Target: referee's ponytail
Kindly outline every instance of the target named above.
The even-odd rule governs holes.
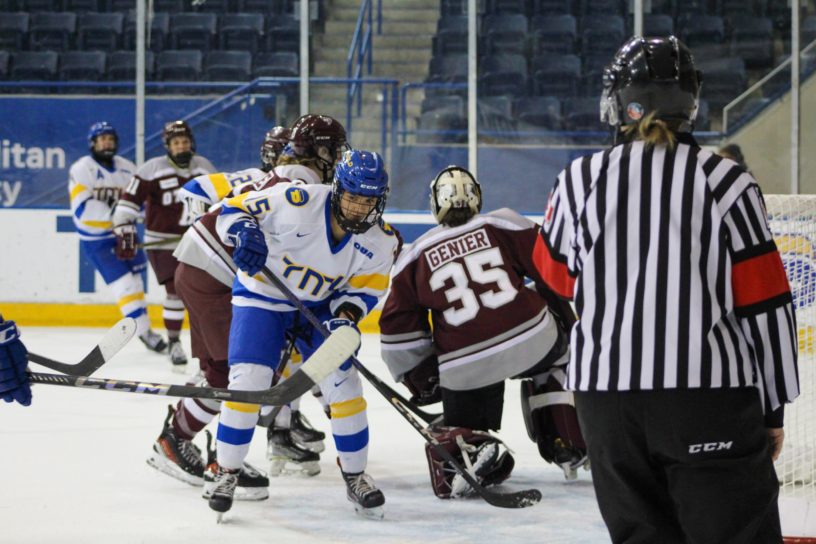
[[[648,146],[666,145],[669,149],[673,149],[676,143],[676,137],[675,132],[678,128],[676,123],[657,118],[655,118],[655,112],[653,111],[637,122],[625,125],[620,128],[628,141],[635,140],[641,140]]]

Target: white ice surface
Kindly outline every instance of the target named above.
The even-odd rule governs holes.
[[[255,503],[237,501],[220,526],[197,489],[159,473],[145,463],[164,419],[169,398],[36,384],[32,407],[25,408],[0,402],[0,544],[69,543],[195,543],[234,544],[275,543],[401,543],[444,544],[458,542],[549,544],[609,542],[595,501],[589,472],[581,472],[577,481],[566,483],[560,470],[544,463],[526,434],[520,411],[517,382],[507,382],[502,437],[514,451],[517,465],[510,479],[498,489],[511,490],[536,487],[545,495],[541,503],[528,509],[497,509],[478,499],[445,501],[435,498],[430,487],[422,437],[368,384],[364,384],[370,428],[369,471],[386,495],[385,520],[375,521],[355,516],[335,463],[335,450],[330,438],[321,459],[322,474],[313,478],[284,477],[272,479],[269,500]],[[185,377],[171,372],[167,356],[149,352],[135,339],[94,376],[182,384]],[[21,332],[30,351],[66,362],[77,362],[105,332],[100,329],[28,328]],[[394,384],[378,357],[378,336],[365,334],[360,359],[389,384]],[[300,407],[314,425],[328,432],[329,426],[316,400],[307,395]],[[265,433],[257,432],[247,461],[265,469]],[[51,372],[35,364],[32,371]],[[203,433],[195,440],[204,449]],[[189,335],[183,337],[189,354]]]

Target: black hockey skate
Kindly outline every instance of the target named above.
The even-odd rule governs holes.
[[[292,440],[307,450],[318,453],[324,452],[325,448],[324,441],[326,437],[324,432],[314,429],[306,417],[299,411],[292,411],[291,416],[291,429],[290,429]]]
[[[162,336],[150,329],[148,329],[143,335],[139,336],[140,341],[150,350],[159,353],[163,352],[167,348],[167,344],[162,337]]]
[[[182,373],[186,372],[187,358],[179,339],[172,339],[169,343],[168,352],[170,356],[173,372]]]
[[[341,472],[347,486],[347,497],[354,505],[356,512],[362,516],[374,519],[382,519],[385,515],[382,507],[385,501],[383,493],[379,490],[371,477],[364,472],[356,473]]]
[[[200,486],[204,484],[204,471],[205,467],[200,450],[192,441],[181,438],[177,436],[170,422],[175,412],[173,406],[168,406],[168,414],[164,422],[164,426],[159,437],[153,445],[153,454],[147,460],[147,464],[161,472],[191,485]]]
[[[268,430],[268,443],[267,456],[270,461],[270,476],[274,477],[291,474],[296,475],[314,476],[320,473],[319,454],[301,447],[292,440],[292,435],[289,429],[276,429],[271,426]]]
[[[579,448],[565,444],[560,438],[555,440],[554,451],[554,462],[564,471],[565,479],[569,481],[577,479],[578,469],[582,467],[586,470],[590,470],[589,460],[587,452]]]
[[[236,489],[234,493],[234,500],[243,501],[258,501],[267,499],[269,495],[268,489],[269,485],[269,478],[264,473],[248,463],[244,462],[238,474],[238,480]],[[212,435],[208,430],[204,432],[207,438],[207,448],[208,456],[207,467],[204,473],[204,490],[202,497],[206,499],[210,498],[214,490],[217,470],[218,466],[216,458],[216,452],[212,445]]]
[[[231,509],[238,480],[238,471],[229,471],[217,464],[212,490],[208,502],[209,507],[218,513],[217,521],[220,523],[222,519],[222,514]]]

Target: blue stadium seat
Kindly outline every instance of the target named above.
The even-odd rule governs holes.
[[[217,16],[213,13],[182,12],[170,15],[169,47],[173,49],[194,49],[206,52],[212,48],[215,41],[217,22]]]
[[[253,73],[254,77],[295,77],[299,76],[299,61],[298,54],[293,52],[278,52],[274,53],[260,53],[254,56]]]
[[[24,11],[29,13],[44,12],[59,12],[63,11],[63,4],[62,0],[17,0],[17,9],[20,11]]]
[[[440,5],[440,12],[443,16],[456,15],[462,15],[467,13],[467,0],[441,0]]]
[[[158,56],[156,64],[156,78],[161,81],[197,81],[201,79],[202,73],[203,56],[201,51],[195,50],[166,50],[161,52]]]
[[[247,51],[212,51],[205,57],[204,70],[205,78],[210,81],[239,81],[244,82],[251,79],[252,57],[251,53]]]
[[[602,89],[602,77],[604,68],[609,64],[612,58],[611,54],[603,54],[584,55],[583,62],[583,68],[581,82],[581,95],[587,97],[599,97]]]
[[[651,14],[663,14],[668,15],[673,18],[675,13],[674,7],[673,0],[651,0]]]
[[[107,12],[111,12],[126,13],[131,10],[135,11],[135,5],[133,0],[100,0],[100,11]]]
[[[710,15],[699,15],[687,19],[682,23],[681,32],[681,38],[684,42],[692,51],[698,59],[713,59],[721,56],[723,52],[723,46],[725,39],[725,29],[722,17]]]
[[[452,53],[467,53],[468,20],[467,16],[459,15],[446,15],[439,19],[437,27],[437,33],[433,40],[433,48],[434,54],[441,55]]]
[[[29,38],[29,49],[33,51],[49,50],[66,50],[72,46],[72,41],[76,28],[77,17],[75,13],[65,12],[41,12],[32,14],[30,21]]]
[[[131,81],[135,79],[136,56],[134,51],[129,51],[121,50],[108,54],[108,65],[106,73],[108,79],[114,81]],[[147,79],[152,79],[155,69],[155,63],[154,54],[150,51],[146,51],[145,60],[145,70]]]
[[[595,98],[570,98],[564,101],[562,106],[563,116],[563,125],[565,130],[574,131],[601,131],[606,129],[600,120],[599,105],[599,101],[596,96]]]
[[[106,53],[99,51],[68,51],[60,54],[59,67],[59,79],[65,81],[98,81],[103,79],[105,73],[106,61]],[[70,93],[93,94],[102,90],[100,88],[78,87],[73,89],[66,89]]]
[[[531,62],[532,84],[532,93],[537,96],[545,96],[549,95],[561,97],[577,96],[581,79],[581,60],[574,54],[560,55],[552,54],[533,58]]]
[[[581,13],[585,15],[598,15],[602,14],[623,16],[626,12],[626,4],[621,0],[582,0]]]
[[[538,96],[532,97],[519,98],[514,103],[514,108],[515,116],[520,123],[519,128],[523,130],[527,124],[532,128],[550,130],[559,130],[561,127],[561,106],[558,98],[550,96]]]
[[[488,54],[515,53],[523,54],[525,52],[528,29],[528,22],[526,16],[522,14],[509,14],[507,15],[492,15],[484,17],[482,25],[482,33],[485,37]]]
[[[625,25],[622,17],[614,15],[586,15],[581,20],[582,51],[585,56],[589,54],[602,54],[610,56],[617,51],[624,41],[625,37]]]
[[[685,18],[692,16],[711,14],[712,10],[710,9],[708,0],[674,0],[675,4],[674,8],[676,17]]]
[[[429,111],[440,110],[457,111],[459,117],[466,118],[466,110],[465,101],[460,95],[426,95],[421,105],[421,113],[425,113]]]
[[[260,48],[265,21],[263,13],[232,13],[221,15],[219,19],[220,25],[218,35],[220,48],[228,50],[233,49],[247,51],[256,54]]]
[[[533,6],[532,13],[538,15],[551,15],[574,14],[575,12],[572,0],[533,0]]]
[[[649,36],[666,36],[674,34],[674,23],[671,16],[664,14],[644,14],[643,23],[644,35]]]
[[[446,55],[436,56],[432,57],[429,66],[429,74],[426,82],[443,83],[467,83],[468,70],[467,55],[457,53]]]
[[[15,53],[12,58],[10,75],[12,79],[19,80],[44,80],[48,81],[56,79],[58,63],[58,54],[53,51],[25,51]]]
[[[524,56],[516,54],[502,54],[500,55],[491,55],[481,58],[479,64],[479,75],[478,82],[481,96],[497,96],[501,95],[516,96],[525,96],[527,92],[527,64]]]
[[[737,15],[760,16],[764,15],[764,2],[758,3],[754,0],[719,0],[719,13],[725,17]]]
[[[493,14],[526,14],[528,10],[528,4],[527,0],[488,0],[487,12]]]
[[[545,53],[574,53],[577,36],[577,26],[576,19],[571,15],[537,15],[532,18],[530,27],[531,41],[531,51],[533,55]]]
[[[729,102],[735,98],[747,88],[747,77],[744,59],[737,57],[724,57],[713,59],[705,60],[698,63],[698,67],[702,73],[704,83],[702,87],[701,95],[715,111],[719,111]]]
[[[98,0],[64,0],[63,10],[78,13],[97,12],[99,8],[99,4]]]
[[[207,0],[202,3],[192,5],[193,11],[220,14],[225,14],[234,11],[232,0]]]
[[[300,25],[298,20],[291,16],[284,15],[268,18],[266,32],[266,45],[267,51],[274,52],[288,51],[295,52],[299,51],[300,29]]]
[[[99,13],[89,12],[79,16],[78,24],[77,45],[78,49],[108,51],[115,50],[120,47],[124,26],[124,15],[120,13]]]
[[[150,28],[148,48],[155,52],[161,52],[165,47],[166,39],[169,32],[169,22],[170,18],[168,13],[155,12],[150,20]],[[135,49],[135,28],[136,14],[134,9],[127,13],[125,20],[124,43],[123,45],[125,49]],[[146,40],[148,38],[146,33]]]
[[[764,17],[744,16],[734,16],[730,19],[731,35],[731,55],[741,57],[745,60],[747,68],[766,68],[772,66],[774,58],[773,31],[771,19]]]
[[[515,130],[515,125],[512,113],[512,106],[514,97],[505,95],[499,96],[488,96],[479,98],[477,104],[478,124],[481,130],[502,131],[510,131]]]
[[[457,111],[453,109],[436,109],[422,114],[419,119],[417,130],[417,141],[427,143],[463,143],[467,140],[467,136],[466,132],[467,124],[466,118]]]
[[[816,40],[816,15],[810,15],[803,20],[801,24],[800,31],[801,41],[802,45],[808,44],[814,40]]]
[[[0,50],[0,80],[4,80],[8,78],[9,74],[10,62],[11,55],[8,51]]]
[[[153,11],[155,12],[176,13],[183,12],[185,8],[185,4],[184,0],[153,0]]]
[[[238,12],[260,12],[270,14],[277,14],[292,13],[292,5],[286,0],[238,0]]]
[[[27,41],[30,17],[28,13],[20,12],[11,12],[7,13],[0,13],[0,50],[18,51],[23,49],[24,45]]]

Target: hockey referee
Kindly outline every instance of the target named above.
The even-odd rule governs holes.
[[[568,385],[572,389],[589,452],[597,501],[614,543],[782,543],[777,501],[778,483],[772,461],[782,449],[783,405],[798,396],[796,321],[788,282],[767,222],[762,195],[754,178],[736,163],[700,148],[691,135],[697,109],[701,78],[688,48],[673,37],[629,39],[605,70],[600,118],[615,131],[615,146],[572,162],[559,176],[551,195],[533,257],[543,278],[559,295],[574,300],[579,319],[572,330]]]

